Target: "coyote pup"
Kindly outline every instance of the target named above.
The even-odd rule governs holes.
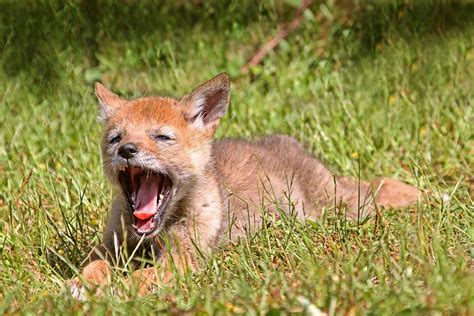
[[[395,208],[406,207],[416,202],[420,193],[418,189],[393,179],[378,179],[371,182],[336,176],[320,162],[305,151],[301,144],[290,136],[278,135],[268,136],[255,141],[236,139],[226,139],[213,142],[212,138],[229,104],[230,78],[225,74],[220,74],[181,98],[149,97],[126,101],[97,82],[96,87],[104,129],[101,147],[105,172],[116,191],[103,238],[103,244],[90,255],[81,277],[70,281],[73,296],[83,299],[83,285],[99,288],[111,280],[110,262],[114,262],[117,247],[123,246],[136,256],[151,256],[161,262],[161,266],[135,270],[130,278],[138,287],[139,294],[147,294],[153,286],[171,281],[171,266],[179,271],[197,268],[197,252],[206,253],[219,245],[254,231],[261,225],[262,210],[279,214],[279,209],[288,210],[299,218],[316,218],[321,208],[344,204],[353,218],[361,209],[366,215],[376,206]]]

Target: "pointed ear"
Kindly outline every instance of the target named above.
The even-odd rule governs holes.
[[[125,104],[126,100],[122,99],[117,95],[109,90],[104,86],[102,84],[97,82],[95,85],[95,92],[100,104],[100,116],[103,121],[108,120],[119,107]]]
[[[214,131],[217,127],[221,117],[225,114],[229,104],[230,92],[230,84],[229,77],[226,73],[222,73],[201,85],[189,94],[182,97],[180,101],[186,108],[187,118],[194,127],[201,129],[211,129]]]

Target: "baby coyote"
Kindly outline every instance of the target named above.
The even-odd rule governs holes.
[[[301,144],[294,138],[282,135],[267,136],[256,141],[237,139],[226,139],[213,142],[213,136],[228,107],[230,84],[227,74],[220,74],[181,98],[151,97],[127,100],[121,98],[100,84],[96,84],[96,94],[99,100],[104,129],[101,147],[105,172],[115,189],[115,196],[104,233],[103,244],[90,255],[81,277],[70,281],[72,294],[83,298],[83,286],[96,288],[105,285],[111,277],[110,263],[115,261],[118,248],[127,249],[137,257],[152,257],[159,260],[158,266],[136,270],[129,279],[138,285],[139,294],[148,293],[152,287],[170,281],[172,268],[182,271],[196,268],[199,254],[206,253],[221,244],[258,229],[262,220],[262,210],[278,215],[280,210],[288,210],[299,218],[315,218],[323,207],[344,206],[352,217],[362,210],[366,215],[376,206],[395,208],[407,207],[417,201],[420,193],[418,189],[393,179],[378,179],[371,182],[336,176],[320,162],[305,151]]]

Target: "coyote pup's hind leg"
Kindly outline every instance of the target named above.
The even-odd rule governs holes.
[[[378,178],[370,182],[364,181],[349,177],[337,177],[337,189],[336,198],[338,202],[340,201],[347,206],[351,217],[356,217],[359,209],[359,212],[366,215],[374,211],[375,206],[392,209],[397,208],[405,208],[415,204],[421,196],[420,190],[415,187],[394,179],[386,178]]]

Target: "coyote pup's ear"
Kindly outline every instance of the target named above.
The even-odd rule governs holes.
[[[191,93],[181,98],[180,102],[186,107],[187,117],[191,124],[197,128],[204,129],[210,129],[213,131],[217,128],[220,118],[223,117],[226,112],[229,103],[230,93],[230,85],[229,76],[225,73],[221,73],[210,80],[202,84]]]
[[[100,116],[101,120],[105,121],[109,119],[118,108],[123,105],[126,101],[122,99],[117,95],[109,90],[101,84],[97,82],[95,85],[95,92],[100,104]]]

